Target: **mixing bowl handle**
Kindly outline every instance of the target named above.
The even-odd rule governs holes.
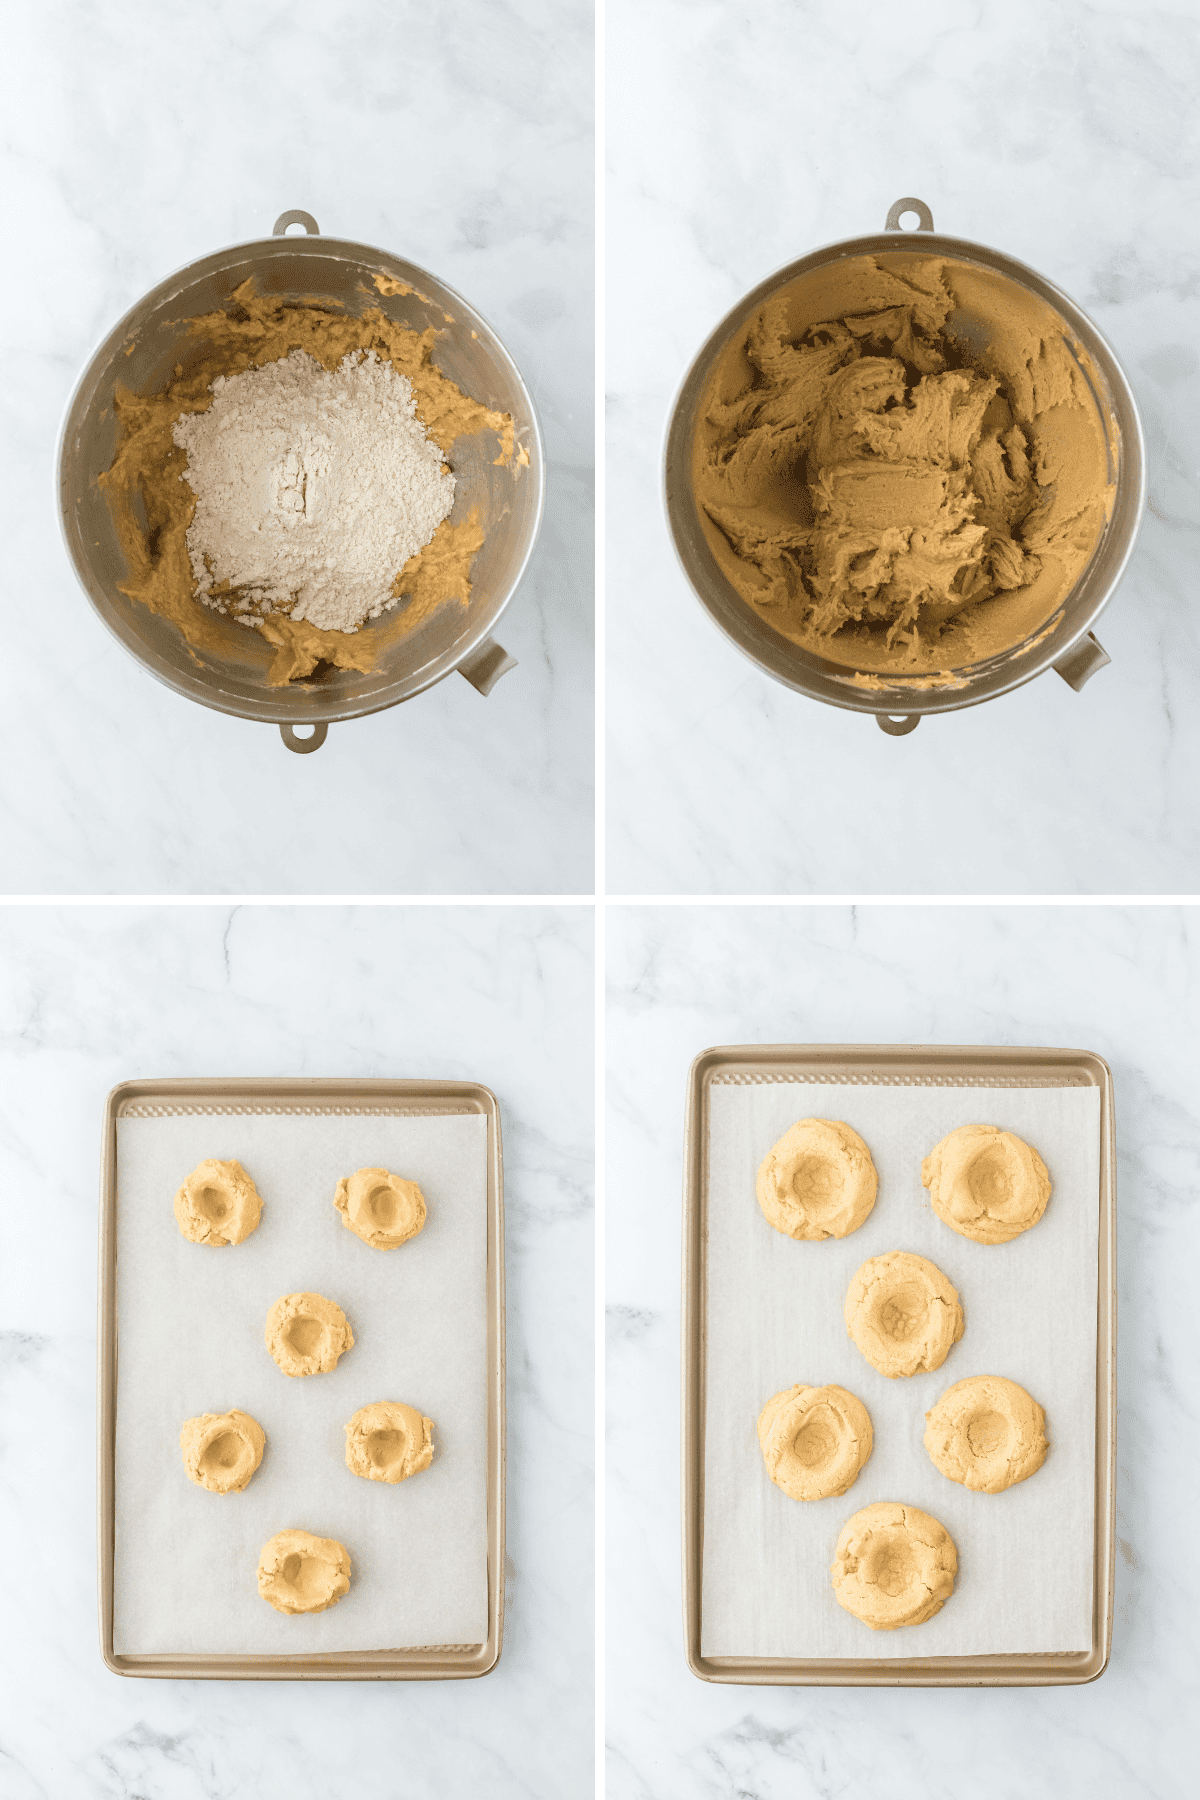
[[[327,721],[316,722],[310,737],[300,738],[295,735],[295,726],[290,723],[282,723],[279,727],[285,745],[294,752],[303,754],[310,753],[320,748],[326,738],[328,730]]]
[[[895,736],[901,736],[906,735],[915,730],[920,721],[920,714],[899,717],[877,714],[876,719],[878,725],[885,733]]]
[[[294,224],[302,224],[307,234],[320,235],[318,224],[312,215],[302,210],[291,210],[280,214],[272,229],[272,235],[285,235],[288,227]]]
[[[512,657],[491,637],[487,637],[468,654],[458,665],[459,672],[484,696],[488,695],[499,678],[517,665],[516,659]]]
[[[1068,653],[1052,665],[1056,671],[1076,692],[1080,691],[1093,674],[1110,663],[1111,659],[1092,633],[1088,632]]]
[[[934,224],[931,210],[925,202],[913,197],[906,197],[895,201],[888,211],[885,223],[885,231],[899,231],[905,229],[899,225],[900,217],[907,212],[915,212],[918,217],[917,231],[934,232]],[[285,215],[289,217],[299,217],[303,215]]]

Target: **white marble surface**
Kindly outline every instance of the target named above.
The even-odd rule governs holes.
[[[0,911],[0,1184],[5,1200],[0,1296],[0,1541],[5,1547],[5,1626],[0,1652],[0,1792],[6,1800],[223,1800],[229,1797],[458,1800],[477,1795],[546,1800],[590,1793],[592,1772],[593,992],[590,908],[162,909],[95,908]],[[98,1180],[103,1099],[119,1078],[170,1073],[443,1075],[484,1081],[500,1100],[505,1166],[508,1445],[507,1598],[504,1651],[495,1672],[477,1681],[418,1683],[192,1683],[118,1678],[101,1661],[96,1614],[95,1321]]]
[[[610,1800],[809,1800],[875,1794],[894,1800],[1008,1800],[1009,1795],[1177,1800],[1195,1788],[1190,1712],[1200,1673],[1195,1627],[1200,1575],[1188,1550],[1200,1464],[1195,1439],[1195,1372],[1200,1346],[1190,1284],[1200,1245],[1196,1185],[1200,1132],[1194,1073],[1200,985],[1200,935],[1194,913],[1177,908],[608,908],[607,1353],[607,1692]],[[693,1056],[716,1043],[787,1042],[1041,1043],[1099,1051],[1114,1071],[1118,1142],[1118,1304],[1117,1589],[1111,1664],[1098,1682],[1078,1688],[967,1690],[748,1689],[699,1682],[684,1662],[680,1572],[679,1399],[680,1202],[685,1078]]]
[[[589,0],[463,0],[451,10],[407,0],[364,0],[359,6],[226,0],[196,8],[139,0],[113,8],[49,0],[6,19],[1,162],[11,267],[0,305],[12,355],[0,405],[8,681],[0,787],[5,891],[145,893],[581,892],[592,888],[593,25]],[[287,752],[276,730],[211,712],[162,688],[108,635],[77,584],[57,535],[53,454],[62,408],[93,347],[130,306],[173,269],[224,245],[264,235],[285,208],[308,209],[326,232],[385,248],[428,268],[466,296],[499,331],[531,387],[545,432],[549,490],[540,544],[498,636],[520,663],[485,700],[457,674],[404,707],[332,728],[326,746],[308,758]]]
[[[607,576],[609,891],[649,893],[1193,892],[1200,887],[1200,833],[1191,799],[1200,771],[1200,633],[1194,601],[1200,390],[1196,305],[1200,48],[1191,0],[1135,8],[1120,0],[899,7],[872,0],[848,9],[831,0],[766,0],[752,8],[610,0],[608,18]],[[661,439],[674,389],[702,341],[729,308],[770,271],[823,244],[881,229],[892,200],[914,194],[927,200],[939,229],[1000,248],[1039,269],[1083,307],[1111,340],[1134,385],[1148,438],[1150,503],[1132,566],[1096,631],[1113,660],[1078,696],[1052,671],[1006,698],[922,724],[905,739],[887,738],[870,719],[807,701],[761,673],[723,638],[696,601],[671,549],[659,502]]]

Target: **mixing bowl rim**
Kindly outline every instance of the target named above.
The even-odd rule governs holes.
[[[671,399],[662,434],[660,495],[669,537],[678,564],[695,597],[712,623],[760,672],[808,698],[856,712],[881,715],[951,712],[983,703],[1015,690],[1063,659],[1088,634],[1113,597],[1131,558],[1146,509],[1147,487],[1145,436],[1137,401],[1121,361],[1101,328],[1053,282],[1017,257],[972,240],[940,231],[890,229],[824,244],[768,274],[731,306],[708,334],[687,365]],[[994,272],[1030,277],[1033,291],[1056,307],[1091,350],[1100,349],[1104,376],[1126,405],[1137,461],[1135,503],[1127,537],[1101,600],[1071,634],[1031,667],[1014,667],[999,685],[989,685],[986,692],[972,692],[973,684],[923,688],[913,685],[920,677],[889,679],[872,672],[884,686],[853,688],[849,666],[831,663],[776,633],[790,655],[809,664],[816,678],[839,684],[837,693],[814,692],[813,687],[766,663],[712,607],[693,576],[681,548],[671,485],[673,451],[678,451],[677,435],[684,429],[679,413],[685,392],[702,366],[711,364],[739,324],[785,282],[844,256],[890,253],[957,256],[964,260],[979,260]],[[766,625],[717,570],[749,617]],[[987,661],[996,666],[1015,654],[1011,650]],[[1052,634],[1047,627],[1034,637],[1042,643]],[[685,490],[695,506],[689,471]]]

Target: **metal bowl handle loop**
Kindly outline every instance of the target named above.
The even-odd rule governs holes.
[[[328,723],[324,721],[315,722],[311,737],[296,737],[295,726],[291,723],[280,723],[279,728],[284,744],[291,750],[300,754],[306,754],[318,750],[324,742],[328,732]]]
[[[302,225],[308,235],[320,235],[319,227],[314,217],[308,212],[301,210],[290,210],[280,214],[272,229],[272,235],[285,235],[288,227],[294,224]]]
[[[876,721],[879,727],[886,733],[893,736],[901,736],[909,734],[917,727],[920,722],[921,715],[917,714],[899,717],[893,717],[882,714],[876,714]]]
[[[888,211],[885,223],[885,231],[900,231],[905,229],[899,222],[902,215],[912,211],[918,215],[917,231],[934,232],[934,225],[931,209],[924,201],[913,197],[906,197],[895,201]],[[287,215],[299,218],[303,215]]]

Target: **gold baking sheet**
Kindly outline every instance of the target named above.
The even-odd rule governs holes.
[[[689,1074],[685,1139],[683,1262],[683,1568],[685,1641],[689,1667],[703,1680],[761,1685],[1057,1685],[1092,1681],[1104,1671],[1111,1648],[1115,1533],[1115,1128],[1111,1072],[1100,1056],[1045,1048],[858,1046],[733,1046],[707,1050],[696,1059]],[[706,1324],[705,1254],[710,1083],[740,1079],[751,1081],[795,1080],[986,1087],[1087,1085],[1100,1090],[1100,1123],[1095,1487],[1092,1634],[1091,1648],[1077,1653],[890,1658],[820,1659],[706,1656],[701,1652]]]
[[[112,1089],[105,1107],[101,1170],[98,1327],[98,1582],[101,1646],[106,1665],[118,1674],[176,1679],[437,1679],[477,1677],[494,1669],[502,1649],[505,1474],[505,1403],[502,1149],[498,1105],[489,1089],[469,1082],[421,1080],[218,1079],[129,1080]],[[297,1112],[404,1111],[481,1114],[487,1120],[487,1637],[483,1644],[306,1656],[212,1655],[116,1655],[113,1648],[115,1517],[115,1430],[118,1359],[116,1323],[117,1169],[117,1118],[137,1108],[152,1104],[256,1110],[294,1108]]]

